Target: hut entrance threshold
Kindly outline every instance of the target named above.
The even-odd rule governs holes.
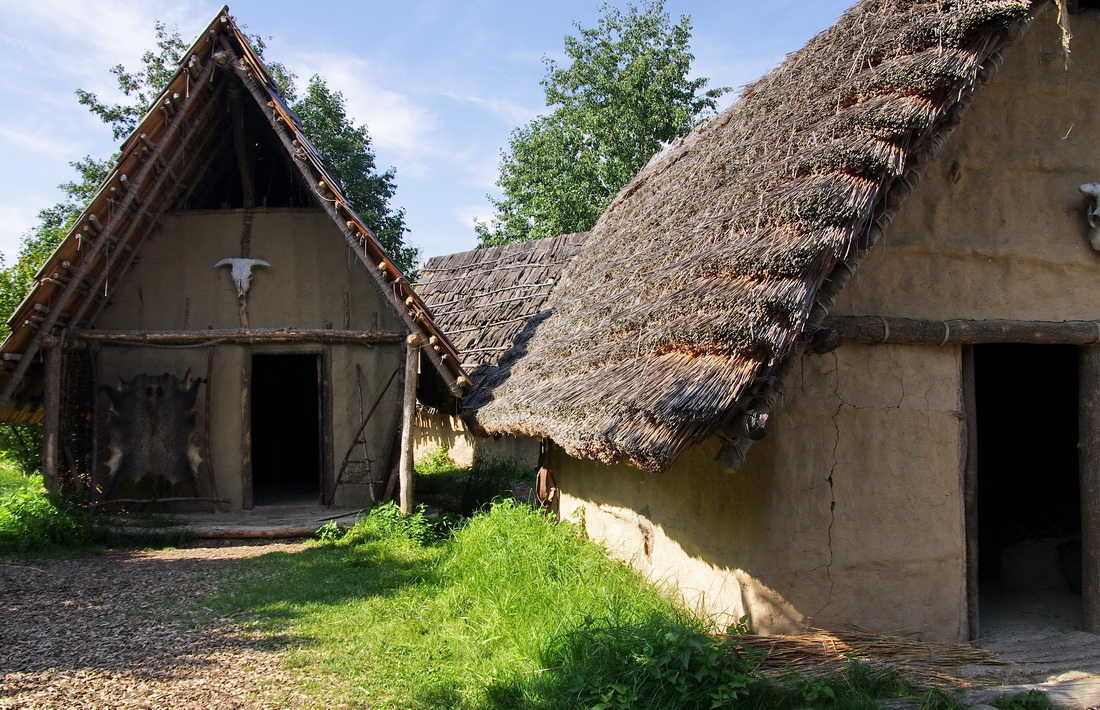
[[[321,502],[321,379],[320,356],[316,354],[254,354],[252,358],[251,401],[252,502],[256,505],[283,505]]]
[[[1082,630],[1081,565],[1081,487],[1078,462],[1078,348],[1066,345],[991,344],[974,346],[968,355],[973,365],[972,389],[968,401],[970,451],[967,493],[969,522],[971,635],[983,640],[1012,636],[1035,636]]]

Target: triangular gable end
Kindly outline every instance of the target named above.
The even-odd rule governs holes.
[[[163,213],[182,203],[214,199],[195,186],[219,180],[246,182],[216,160],[246,150],[233,128],[240,121],[225,121],[224,103],[231,113],[258,112],[270,135],[269,148],[296,179],[283,200],[323,209],[344,237],[345,242],[369,278],[410,331],[429,344],[423,351],[453,395],[461,395],[471,386],[454,349],[404,275],[388,257],[368,226],[357,216],[276,87],[268,71],[224,6],[187,52],[174,77],[121,148],[120,158],[84,212],[39,273],[37,284],[11,317],[12,332],[0,348],[0,422],[40,421],[40,384],[26,376],[40,349],[57,344],[67,331],[88,327],[107,302],[112,286],[121,282]],[[248,186],[244,184],[239,197],[247,208]]]

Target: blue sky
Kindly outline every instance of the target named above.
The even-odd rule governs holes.
[[[268,37],[267,59],[281,62],[297,74],[301,85],[315,72],[344,94],[352,120],[368,125],[380,168],[396,167],[397,194],[392,204],[406,209],[407,239],[427,257],[474,248],[473,219],[492,216],[487,194],[495,194],[499,159],[513,129],[545,111],[540,80],[545,72],[543,57],[563,60],[563,36],[576,33],[573,22],[592,28],[599,15],[599,0],[423,0],[291,3],[280,0],[235,0],[229,11],[250,32]],[[153,45],[153,23],[157,18],[178,29],[189,43],[217,13],[222,4],[190,0],[0,0],[0,141],[5,169],[0,172],[0,251],[11,264],[23,233],[35,223],[35,212],[60,200],[58,185],[76,176],[68,163],[85,155],[105,157],[116,148],[109,129],[75,102],[74,89],[85,88],[110,101],[120,98],[108,68],[117,64],[138,69],[141,52]],[[684,13],[692,18],[693,76],[709,77],[711,86],[739,87],[761,75],[834,21],[854,0],[695,0],[665,0],[674,22]],[[723,107],[736,98],[733,92],[723,99]]]

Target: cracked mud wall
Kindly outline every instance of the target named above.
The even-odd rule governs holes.
[[[670,471],[653,475],[628,466],[609,466],[570,458],[555,449],[552,460],[562,491],[561,516],[582,523],[586,533],[657,581],[673,585],[691,607],[711,617],[719,629],[748,614],[758,633],[797,633],[808,626],[835,627],[852,623],[883,631],[918,630],[928,639],[960,640],[966,632],[963,512],[960,491],[959,351],[952,349],[846,346],[825,356],[807,355],[788,381],[784,406],[769,437],[753,445],[743,466],[734,473],[712,460],[720,447],[717,441],[693,449]]]

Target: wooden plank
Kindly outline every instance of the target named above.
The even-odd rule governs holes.
[[[966,613],[968,641],[976,641],[979,637],[980,621],[978,612],[979,606],[978,487],[977,411],[974,348],[969,346],[962,349],[961,372],[961,394],[964,419],[960,422],[962,443],[962,479],[966,561]]]
[[[334,400],[332,376],[332,350],[330,345],[324,345],[318,357],[318,371],[320,402],[319,422],[321,435],[320,503],[324,505],[327,500],[330,504],[335,493],[334,474],[334,438],[333,434],[334,418],[333,414]]]
[[[260,343],[281,342],[374,343],[400,342],[404,336],[400,333],[389,331],[351,331],[320,329],[212,329],[188,331],[103,331],[83,330],[70,332],[65,340],[98,342],[122,345],[129,344],[163,344],[167,345],[192,343],[207,344],[215,342]]]
[[[241,369],[240,405],[241,427],[241,442],[240,446],[242,485],[242,495],[243,509],[254,509],[254,494],[252,456],[252,428],[251,405],[252,352],[247,350],[244,354],[245,361]]]
[[[1084,629],[1092,634],[1100,633],[1100,347],[1084,347],[1079,349],[1079,471],[1081,492],[1082,554],[1082,598],[1084,617]]]

